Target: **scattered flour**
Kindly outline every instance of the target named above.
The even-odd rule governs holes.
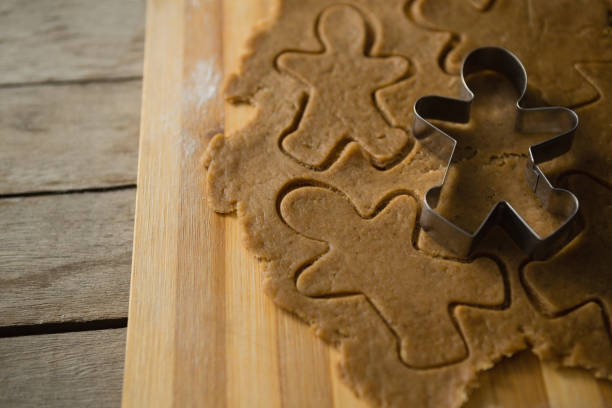
[[[184,103],[193,105],[195,109],[200,110],[206,103],[217,95],[221,80],[221,75],[216,65],[215,57],[198,61],[190,76],[184,85],[183,93]]]
[[[201,148],[200,144],[198,140],[193,138],[189,134],[183,133],[181,137],[181,142],[183,149],[184,157],[189,158],[194,155],[195,152]]]

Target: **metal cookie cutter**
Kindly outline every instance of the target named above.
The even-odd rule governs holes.
[[[570,191],[553,187],[538,165],[565,153],[570,149],[574,133],[578,125],[578,115],[573,111],[563,107],[549,107],[527,108],[521,106],[527,89],[527,74],[520,60],[508,50],[495,47],[486,47],[473,50],[464,60],[461,72],[463,93],[468,97],[464,100],[435,96],[426,96],[417,100],[414,106],[415,119],[414,136],[433,152],[437,153],[447,164],[442,184],[429,189],[424,196],[424,205],[420,220],[421,226],[435,240],[460,256],[467,257],[493,226],[498,226],[504,229],[520,248],[533,259],[544,259],[550,257],[569,242],[582,228],[578,218],[579,201]],[[516,103],[517,112],[516,129],[521,132],[556,132],[556,136],[530,147],[526,173],[527,182],[545,208],[552,213],[561,215],[566,220],[559,228],[546,237],[540,237],[513,208],[507,201],[499,201],[491,210],[475,232],[471,233],[464,230],[435,211],[450,167],[453,163],[453,156],[457,141],[429,121],[433,119],[458,123],[468,123],[470,115],[470,109],[474,94],[466,83],[466,77],[471,74],[487,70],[502,74],[513,83],[520,95]]]

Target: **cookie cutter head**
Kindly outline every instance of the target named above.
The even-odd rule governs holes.
[[[578,217],[579,201],[570,191],[553,186],[538,165],[567,152],[570,148],[579,120],[575,112],[565,107],[546,107],[528,108],[522,106],[527,89],[527,74],[520,60],[507,49],[495,47],[476,48],[465,57],[461,71],[462,89],[465,99],[453,99],[440,96],[425,96],[417,100],[414,106],[415,119],[413,131],[416,138],[426,147],[447,163],[442,183],[428,190],[425,195],[420,220],[422,229],[435,240],[461,257],[469,257],[491,228],[495,226],[500,226],[527,255],[536,260],[548,258],[562,248],[578,234],[582,227]],[[457,141],[430,121],[435,120],[459,123],[469,123],[470,109],[474,94],[465,81],[468,75],[484,71],[492,71],[507,77],[518,91],[516,129],[521,132],[555,132],[554,137],[529,147],[528,160],[525,174],[527,183],[545,208],[550,212],[562,216],[565,221],[554,231],[547,236],[541,238],[507,201],[496,203],[475,232],[468,232],[435,211],[451,165]]]

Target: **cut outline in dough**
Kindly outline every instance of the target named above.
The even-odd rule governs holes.
[[[370,100],[373,109],[380,117],[388,129],[394,129],[403,132],[406,137],[406,143],[389,159],[382,163],[376,163],[372,156],[365,148],[360,141],[349,135],[343,135],[329,150],[321,162],[316,165],[310,164],[302,161],[289,152],[283,145],[285,140],[300,128],[303,118],[307,111],[311,100],[312,86],[299,78],[295,78],[310,88],[310,91],[300,94],[298,103],[300,107],[292,124],[279,138],[278,145],[281,151],[292,160],[301,165],[314,171],[323,171],[328,169],[339,157],[346,146],[352,142],[358,143],[372,166],[381,170],[385,170],[393,167],[399,163],[414,149],[415,141],[408,130],[398,126],[394,126],[379,105],[376,96],[379,91],[395,86],[401,83],[412,79],[415,75],[409,58],[404,55],[394,54],[373,53],[372,50],[377,40],[366,13],[354,4],[340,3],[325,8],[316,15],[314,33],[320,47],[318,50],[307,50],[285,49],[274,57],[274,69],[280,73],[295,76],[279,65],[279,59],[286,55],[294,55],[301,54],[305,56],[312,56],[323,55],[328,51],[325,45],[328,41],[322,37],[320,21],[325,14],[334,8],[345,7],[354,11],[360,16],[365,32],[363,56],[368,59],[383,59],[395,57],[400,57],[408,62],[407,70],[401,75],[390,82],[374,88],[370,93]]]
[[[430,370],[462,363],[471,357],[470,346],[463,333],[454,312],[455,308],[459,306],[464,306],[476,309],[493,310],[505,310],[510,307],[511,297],[508,273],[506,265],[495,256],[484,253],[477,253],[469,259],[461,259],[429,255],[418,248],[417,243],[420,228],[417,221],[421,209],[418,198],[406,190],[399,190],[386,194],[384,198],[379,201],[371,212],[367,214],[361,214],[347,195],[339,189],[319,181],[307,179],[295,179],[288,182],[281,190],[277,196],[276,207],[278,217],[286,226],[296,233],[311,240],[324,243],[328,246],[325,251],[306,261],[295,270],[293,277],[296,290],[304,296],[314,299],[341,299],[353,297],[362,297],[372,308],[395,339],[397,356],[399,361],[408,368],[416,370]],[[503,290],[503,298],[500,304],[486,305],[470,302],[451,302],[447,304],[448,317],[462,341],[465,353],[461,358],[440,363],[421,366],[407,362],[402,356],[401,349],[402,338],[386,318],[384,314],[366,294],[360,291],[338,292],[321,295],[308,295],[297,289],[297,282],[303,272],[328,254],[331,248],[329,242],[305,234],[295,229],[283,216],[281,210],[282,201],[290,194],[298,190],[311,187],[326,190],[342,197],[349,203],[357,216],[364,220],[374,220],[395,200],[401,197],[408,197],[413,200],[416,211],[413,231],[410,242],[405,245],[411,245],[415,252],[426,258],[460,264],[470,264],[479,259],[483,258],[488,259],[494,263],[500,276]]]
[[[537,262],[527,259],[520,265],[518,273],[520,283],[523,290],[535,310],[539,313],[547,318],[552,319],[565,316],[578,309],[592,302],[600,308],[604,325],[612,345],[612,316],[603,301],[600,297],[594,296],[586,296],[585,299],[570,307],[557,309],[559,310],[548,311],[543,308],[535,287],[530,283],[526,275],[526,268],[533,264],[537,264],[542,265],[554,260],[556,256],[546,260]],[[564,180],[563,184],[569,185],[572,178],[588,178],[590,182],[607,191],[612,195],[612,185],[586,172],[570,170],[559,177]],[[578,235],[578,239],[588,233],[588,228],[586,228]],[[590,220],[590,224],[595,224],[594,220]],[[589,201],[585,200],[588,206]],[[566,250],[572,250],[571,247]]]
[[[384,379],[385,371],[379,371],[380,379],[374,379],[366,376],[355,367],[364,363],[376,363],[375,359],[363,359],[359,356],[360,348],[366,346],[368,331],[364,337],[354,337],[357,332],[353,332],[350,326],[354,322],[352,315],[346,315],[347,320],[340,323],[335,323],[326,320],[330,309],[335,311],[337,307],[346,313],[346,304],[358,304],[362,301],[357,302],[351,299],[347,302],[340,301],[336,304],[332,301],[323,299],[319,301],[305,300],[292,286],[290,281],[284,281],[282,277],[278,277],[279,281],[272,282],[268,295],[278,306],[298,315],[305,323],[309,323],[316,332],[317,336],[334,345],[343,344],[340,350],[344,355],[341,361],[343,375],[353,390],[371,401],[388,404],[399,401],[410,400],[411,396],[406,394],[405,383],[410,385],[409,393],[422,395],[427,393],[424,381],[429,381],[436,378],[432,370],[426,372],[405,370],[396,372],[394,367],[400,366],[400,359],[393,354],[391,337],[389,333],[389,341],[385,341],[385,350],[376,350],[376,358],[380,357],[383,351],[393,359],[393,367],[386,366],[381,361],[381,368],[394,373],[397,377]],[[213,197],[210,202],[215,206],[215,211],[234,213],[242,221],[250,221],[257,217],[268,216],[268,209],[273,217],[277,217],[272,206],[275,192],[270,192],[269,196],[264,197],[260,195],[257,199],[265,204],[265,208],[259,208],[249,200],[249,194],[257,193],[251,185],[242,190],[236,189],[232,185],[232,181],[222,174],[223,170],[220,166],[228,165],[233,166],[231,161],[238,160],[252,161],[253,159],[247,156],[248,152],[247,148],[252,141],[257,138],[269,138],[271,143],[265,142],[267,144],[275,144],[277,136],[287,123],[291,122],[291,117],[281,115],[283,122],[278,129],[271,131],[270,114],[282,111],[282,104],[272,105],[268,104],[266,93],[273,91],[281,91],[276,87],[282,83],[276,75],[271,81],[261,82],[261,88],[257,88],[258,92],[256,99],[251,92],[258,84],[253,85],[253,76],[245,80],[247,85],[236,86],[240,96],[246,95],[242,103],[248,103],[263,109],[253,121],[249,130],[240,131],[240,138],[252,139],[246,143],[240,141],[236,142],[234,135],[224,136],[226,144],[231,145],[228,141],[234,139],[231,146],[227,146],[227,150],[219,148],[218,155],[215,160],[213,176],[219,190],[208,193],[209,197]],[[458,365],[444,367],[440,372],[453,372],[457,380],[451,384],[440,376],[440,388],[434,393],[430,393],[429,398],[433,398],[434,406],[442,406],[442,400],[438,398],[440,393],[449,392],[444,396],[450,400],[453,396],[453,401],[459,401],[466,388],[475,378],[476,372],[483,369],[483,364],[488,367],[504,354],[511,353],[513,349],[499,348],[499,353],[491,356],[479,355],[479,347],[474,347],[475,354],[471,357],[476,359],[477,364],[473,366],[472,361],[468,361],[465,367]],[[266,267],[269,273],[278,275],[291,273],[293,269],[289,270],[282,265],[274,264],[276,262],[288,262],[292,260],[277,254],[273,254],[266,248],[257,245],[255,241],[258,237],[253,228],[245,224],[241,226],[246,230],[248,248],[258,259],[273,262]],[[288,169],[285,179],[280,183],[289,182],[288,178],[297,177],[316,178],[327,181],[332,174],[320,173],[309,173],[310,169],[306,169],[287,159],[282,165],[281,171]],[[265,178],[241,175],[236,173],[236,169],[228,168],[228,176],[244,182],[255,181],[262,184],[266,183]],[[382,190],[386,194],[373,194],[373,197],[384,196],[389,196],[400,190],[385,186]],[[503,258],[509,274],[514,280],[517,271],[515,266]],[[329,167],[333,170],[333,164],[339,164],[344,153],[348,153],[354,143],[350,143],[338,154],[339,159]],[[536,345],[547,345],[547,339],[540,343],[537,338],[530,337],[524,347],[530,348],[530,340]],[[368,21],[373,18],[383,22],[373,8],[373,12],[368,14]],[[391,385],[392,381],[386,382],[386,380],[394,380],[398,377],[403,383],[395,387]],[[597,360],[586,360],[587,365],[580,361],[576,364],[589,367],[588,362],[595,362],[595,368],[604,366],[597,366]],[[507,288],[513,292],[524,292],[519,285]],[[300,308],[300,301],[304,300],[312,309]],[[262,165],[254,165],[246,167],[255,171],[262,169]],[[416,60],[432,68],[434,68],[435,63],[428,64],[427,60]],[[278,219],[265,221],[272,222],[272,226],[277,229]],[[377,327],[385,325],[383,320],[376,319]],[[367,315],[374,325],[374,311]],[[277,150],[273,156],[275,161],[282,155]],[[385,175],[408,174],[404,172],[382,173]],[[267,158],[260,156],[254,160],[261,160],[264,166]],[[271,46],[270,42],[263,41],[268,48],[274,48],[275,53],[278,49]],[[573,335],[571,341],[578,344],[582,342]],[[271,61],[274,53],[266,56],[265,62]],[[455,309],[455,317],[459,318],[461,309]],[[272,40],[275,33],[278,37],[279,31],[272,30]],[[294,104],[293,96],[298,92],[294,92],[291,99],[288,103]],[[401,159],[407,161],[412,161],[412,156]],[[439,54],[434,53],[431,54],[434,61]],[[364,305],[359,311],[371,309]],[[230,154],[229,160],[224,159],[224,154]],[[369,176],[377,173],[365,173],[358,173]],[[492,253],[497,253],[494,248],[488,250]],[[222,189],[224,184],[228,186],[228,190]],[[303,258],[299,258],[295,265],[301,262]],[[562,348],[561,351],[572,350],[569,348]],[[424,405],[417,403],[410,406],[419,406]],[[512,336],[517,336],[517,333],[508,333]],[[281,23],[273,27],[283,27]],[[428,174],[432,172],[431,168],[427,170]],[[292,4],[299,6],[299,1]],[[418,172],[411,173],[418,177]],[[340,343],[346,338],[347,343]],[[406,21],[406,25],[410,25],[410,21]],[[300,166],[304,171],[298,171]],[[346,186],[347,191],[353,191]],[[558,356],[552,356],[556,361]],[[392,115],[398,111],[391,111]],[[390,116],[395,120],[397,116]],[[356,178],[356,185],[360,184]],[[273,230],[270,232],[277,232],[280,230]],[[394,169],[400,170],[397,165]],[[391,19],[386,21],[399,21]],[[402,400],[402,395],[407,398]],[[241,101],[238,97],[235,101]],[[290,161],[293,165],[287,165]],[[361,202],[362,206],[367,203]],[[439,51],[442,48],[435,48]],[[244,65],[250,67],[254,65]],[[418,73],[429,71],[425,70]]]

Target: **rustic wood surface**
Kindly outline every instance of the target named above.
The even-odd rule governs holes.
[[[100,2],[93,0],[27,1],[0,1],[0,392],[0,407],[50,407],[119,406],[124,352],[125,329],[105,330],[126,325],[134,208],[144,28],[144,2],[117,0]]]
[[[0,326],[7,326],[53,322],[103,319],[125,317],[127,309],[135,191],[129,189],[99,193],[20,197],[0,200],[0,307]]]
[[[0,7],[0,85],[52,81],[67,81],[132,77],[140,77],[142,70],[144,0],[56,0],[52,2],[45,0],[1,0]]]
[[[0,151],[0,195],[36,191],[52,191],[135,184],[136,172],[141,84],[140,79],[121,82],[78,84],[55,86],[36,86],[0,89],[0,133],[3,142]]]
[[[100,407],[114,407],[119,406],[123,365],[123,347],[125,339],[125,329],[93,331],[6,338],[0,338],[0,407],[83,407],[87,406]]]
[[[48,2],[38,0],[31,2],[6,1],[0,3],[0,82],[0,158],[0,276],[0,326],[27,325],[126,317],[130,267],[140,105],[144,10],[144,3],[140,1],[70,1]],[[107,60],[113,55],[129,56],[130,64],[118,58],[110,66]],[[82,194],[56,194],[68,191]],[[85,72],[98,73],[90,78]]]
[[[235,218],[214,215],[204,202],[200,157],[210,137],[224,125],[226,133],[239,128],[252,116],[252,110],[224,106],[219,91],[203,101],[191,96],[194,89],[217,89],[217,76],[234,71],[245,39],[255,22],[272,14],[274,2],[265,0],[246,2],[236,0],[199,2],[152,1],[148,3],[144,91],[133,268],[123,394],[123,406],[128,407],[155,405],[159,406],[340,407],[365,407],[341,382],[336,374],[337,352],[317,339],[303,323],[276,308],[262,292],[262,265],[246,252],[241,242],[242,233]],[[610,383],[599,382],[580,370],[557,370],[541,363],[527,351],[503,362],[480,377],[482,387],[474,393],[466,406],[470,408],[511,407],[599,408],[612,405]],[[196,81],[203,65],[209,73]]]

